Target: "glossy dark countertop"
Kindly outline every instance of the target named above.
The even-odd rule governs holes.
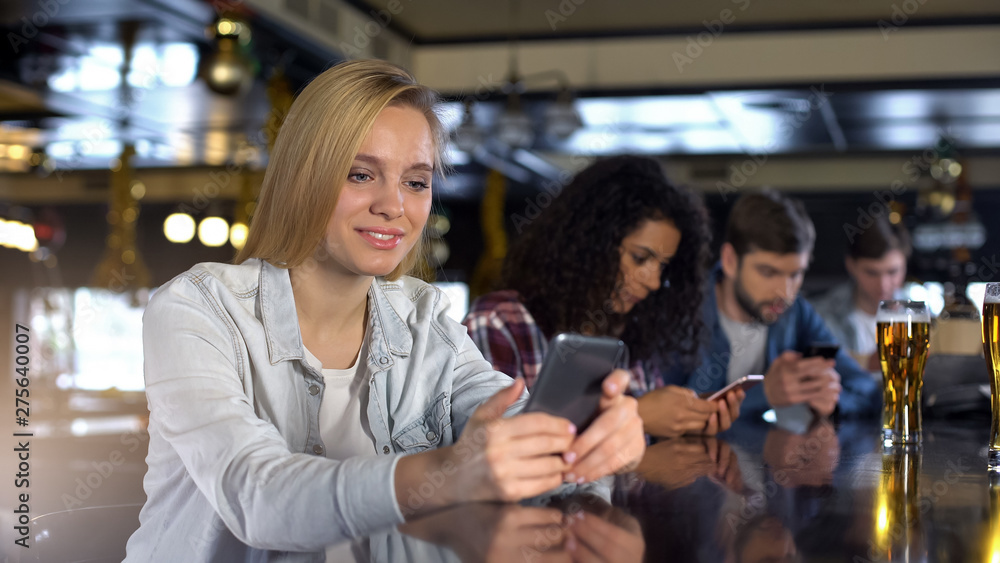
[[[853,563],[884,561],[1000,562],[1000,479],[992,486],[985,459],[989,420],[969,421],[924,420],[924,441],[918,449],[882,448],[877,422],[818,423],[801,435],[769,425],[738,425],[718,438],[683,438],[652,444],[637,471],[617,477],[610,495],[577,494],[516,504],[478,503],[455,507],[345,545],[334,560],[381,561],[645,561],[714,562],[845,561]],[[107,561],[122,560],[125,541],[138,524],[143,448],[136,448],[132,460],[121,466],[77,508],[61,511],[60,495],[80,485],[73,478],[82,473],[39,473],[50,494],[39,498],[31,529],[37,548],[20,554],[20,561],[59,561],[70,560]],[[39,441],[38,470],[56,470],[56,464],[46,464],[46,448],[59,448],[63,468],[67,449],[61,439]],[[109,459],[104,450],[87,447],[68,466],[92,470],[90,459]],[[239,553],[219,553],[218,561],[244,561]],[[127,452],[117,439],[106,446]]]
[[[881,561],[1000,561],[1000,488],[992,489],[985,461],[989,421],[924,420],[924,442],[917,448],[883,447],[878,439],[880,426],[875,422],[821,423],[800,435],[767,425],[735,428],[721,438],[668,440],[650,446],[637,476],[626,480],[626,487],[616,492],[616,502],[643,525],[648,561],[848,561],[853,563]]]

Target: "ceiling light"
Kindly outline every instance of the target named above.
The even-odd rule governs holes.
[[[164,234],[169,241],[175,243],[187,243],[194,237],[196,227],[194,219],[188,213],[173,213],[167,217],[164,223]]]
[[[0,219],[0,246],[4,247],[17,249],[26,252],[33,252],[38,249],[38,242],[35,236],[33,227],[19,221],[7,221]]]
[[[198,238],[205,246],[214,247],[218,247],[223,245],[227,242],[229,235],[229,226],[225,219],[218,217],[207,217],[201,221],[198,227]]]
[[[242,249],[247,239],[248,233],[248,229],[247,225],[241,222],[235,222],[230,229],[229,239],[232,246],[238,250]]]

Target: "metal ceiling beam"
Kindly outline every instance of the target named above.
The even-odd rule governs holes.
[[[886,36],[874,25],[870,30],[846,30],[760,34],[722,34],[707,41],[701,36],[628,39],[603,39],[519,44],[516,54],[519,71],[529,73],[558,68],[565,72],[574,89],[592,92],[605,91],[740,88],[770,87],[776,84],[813,84],[849,82],[889,83],[895,81],[995,78],[1000,75],[1000,58],[992,55],[1000,51],[1000,26],[921,28],[897,27]],[[499,83],[508,71],[510,53],[505,43],[473,45],[425,46],[415,49],[413,70],[420,81],[450,95],[477,95],[483,90],[483,84]]]

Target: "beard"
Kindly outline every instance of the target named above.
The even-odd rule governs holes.
[[[776,315],[765,315],[764,308],[768,306],[781,304],[786,311],[791,304],[782,299],[777,299],[769,301],[755,302],[743,285],[738,271],[737,275],[733,281],[736,300],[741,309],[752,318],[754,323],[765,324],[770,325],[777,321],[783,313]]]

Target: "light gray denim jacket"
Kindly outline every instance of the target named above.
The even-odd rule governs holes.
[[[368,293],[369,313],[367,369],[370,392],[367,413],[378,456],[327,460],[317,421],[325,384],[321,375],[305,362],[288,270],[254,259],[239,265],[201,263],[160,288],[151,299],[143,319],[144,364],[150,439],[144,488],[148,498],[140,514],[140,527],[127,542],[127,562],[322,561],[324,546],[352,537],[369,535],[404,521],[395,497],[394,472],[399,456],[453,444],[478,404],[512,382],[508,376],[492,370],[461,325],[447,317],[448,300],[433,286],[407,276],[393,283],[377,277]],[[507,412],[521,410],[525,396]]]

